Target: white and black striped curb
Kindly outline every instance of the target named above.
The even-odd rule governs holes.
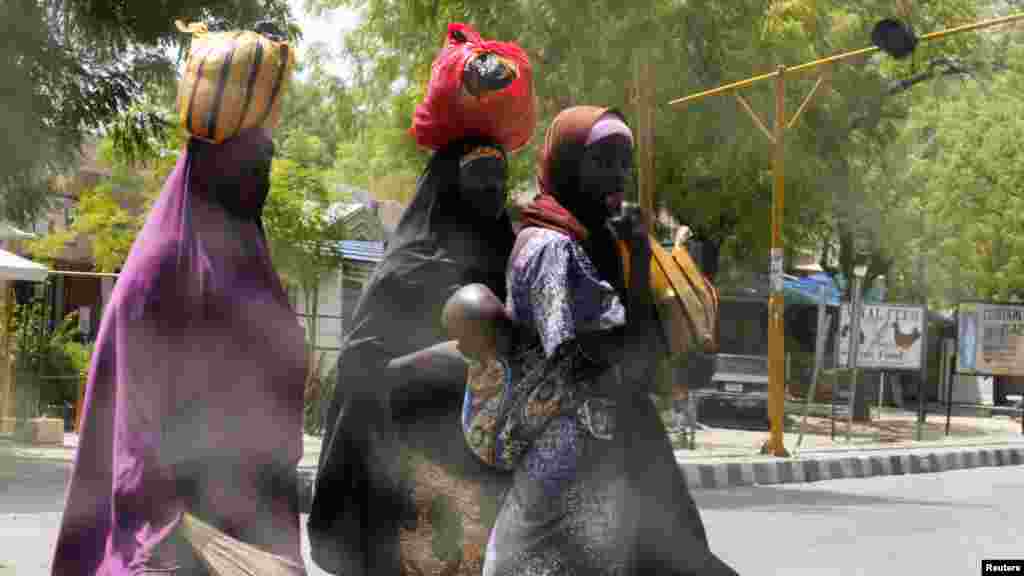
[[[690,489],[718,489],[739,486],[768,485],[883,476],[930,473],[985,467],[1024,465],[1024,445],[998,447],[945,449],[929,451],[918,451],[823,455],[786,460],[715,463],[678,463]]]
[[[679,464],[690,489],[719,489],[732,487],[813,482],[831,480],[929,473],[984,467],[1011,466],[1024,465],[1024,443],[1019,445],[907,451],[889,451],[873,453],[821,454],[788,460],[778,460],[714,463],[689,463],[682,460]],[[299,501],[301,513],[308,513],[311,507],[312,491],[316,468],[299,468]]]

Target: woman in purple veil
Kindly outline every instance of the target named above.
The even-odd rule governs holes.
[[[306,367],[302,330],[270,261],[260,216],[268,191],[273,146],[269,130],[255,128],[219,145],[190,140],[134,244],[105,310],[89,372],[81,435],[53,561],[52,574],[204,574],[204,569],[179,528],[186,513],[232,537],[291,562],[301,572],[298,495],[295,468],[302,454],[303,385]]]

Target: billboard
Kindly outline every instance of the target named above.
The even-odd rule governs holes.
[[[925,310],[923,306],[892,304],[864,304],[860,324],[860,339],[857,365],[862,368],[885,370],[921,370],[923,343],[926,336],[925,321]],[[841,305],[838,344],[838,365],[848,366],[851,331],[849,302]]]
[[[961,303],[958,309],[957,372],[964,374],[993,375],[1024,375],[1024,306],[992,303]]]

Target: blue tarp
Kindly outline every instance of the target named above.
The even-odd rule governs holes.
[[[786,304],[795,304],[818,305],[821,287],[825,286],[826,306],[840,306],[841,291],[829,275],[822,273],[817,273],[810,276],[801,278],[788,275],[784,277],[784,298]]]

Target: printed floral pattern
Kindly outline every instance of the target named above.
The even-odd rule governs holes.
[[[512,318],[528,326],[536,328],[545,354],[550,357],[560,345],[574,339],[577,333],[605,330],[625,324],[625,311],[613,287],[599,278],[595,267],[580,245],[561,232],[538,228],[529,228],[522,232],[512,261],[509,266],[506,279],[509,290],[508,308]]]
[[[502,405],[510,389],[508,368],[500,359],[484,364],[474,362],[470,364],[463,406],[462,423],[464,433],[469,448],[483,463],[505,469],[513,468],[515,463],[507,464],[503,458],[499,458],[496,449],[498,422]]]

